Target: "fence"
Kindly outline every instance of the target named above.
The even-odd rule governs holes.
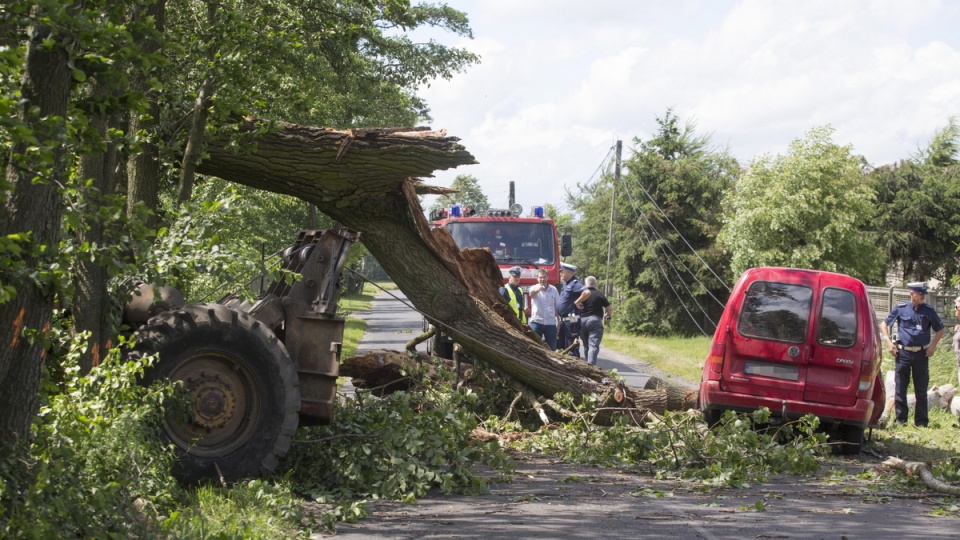
[[[876,311],[875,315],[878,321],[882,321],[889,313],[892,307],[898,303],[910,301],[908,288],[878,287],[867,286],[866,289]],[[924,301],[934,307],[947,327],[960,323],[954,316],[954,300],[960,293],[959,289],[940,289],[936,290],[930,290]]]

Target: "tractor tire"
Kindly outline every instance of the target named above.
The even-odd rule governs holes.
[[[159,358],[145,374],[143,383],[148,385],[159,380],[181,381],[193,400],[193,407],[188,416],[169,414],[163,423],[163,432],[176,447],[180,457],[173,473],[184,483],[194,483],[208,478],[234,480],[273,471],[292,443],[296,431],[301,398],[296,369],[285,347],[272,331],[247,314],[218,304],[192,304],[177,310],[162,313],[152,318],[136,334],[136,350],[144,354],[158,353]]]

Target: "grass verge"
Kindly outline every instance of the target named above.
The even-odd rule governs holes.
[[[345,325],[341,358],[349,358],[355,355],[359,342],[362,338],[367,328],[367,322],[351,315],[369,310],[375,297],[383,290],[397,290],[396,284],[389,282],[377,282],[376,285],[368,282],[364,286],[361,293],[345,295],[340,298],[338,306],[340,314],[346,319]]]
[[[695,383],[700,380],[701,366],[709,348],[711,339],[707,337],[684,338],[680,337],[655,337],[626,335],[614,333],[604,333],[602,346],[645,362],[662,371],[688,382]]]

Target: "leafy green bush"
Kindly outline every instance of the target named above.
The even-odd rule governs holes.
[[[206,486],[191,492],[183,509],[172,513],[161,525],[162,532],[168,538],[240,538],[248,540],[259,539],[269,540],[281,538],[308,538],[311,530],[303,525],[305,514],[299,500],[286,483],[273,484],[262,480],[249,480],[232,486],[228,489]]]
[[[298,491],[320,502],[333,502],[357,498],[388,499],[412,501],[434,487],[446,492],[457,490],[485,490],[485,483],[471,467],[483,461],[498,467],[508,466],[495,443],[475,445],[468,435],[478,425],[470,409],[477,395],[432,387],[418,392],[397,392],[380,399],[363,392],[361,399],[341,401],[335,422],[327,426],[300,429],[297,440],[283,463],[287,475],[295,480]]]
[[[85,336],[76,337],[68,358],[62,362],[64,379],[59,392],[49,395],[34,424],[34,438],[29,445],[21,446],[19,460],[0,464],[0,536],[18,538],[82,537],[87,538],[150,536],[160,515],[172,509],[183,495],[170,473],[173,453],[164,448],[157,436],[156,427],[162,417],[164,405],[173,395],[170,388],[144,388],[135,383],[150,359],[133,362],[122,362],[114,349],[103,364],[86,376],[79,376],[77,345]]]

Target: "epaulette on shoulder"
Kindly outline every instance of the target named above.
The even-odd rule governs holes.
[[[901,308],[899,307],[904,307],[910,302],[904,302],[897,304],[897,306],[895,307]]]

